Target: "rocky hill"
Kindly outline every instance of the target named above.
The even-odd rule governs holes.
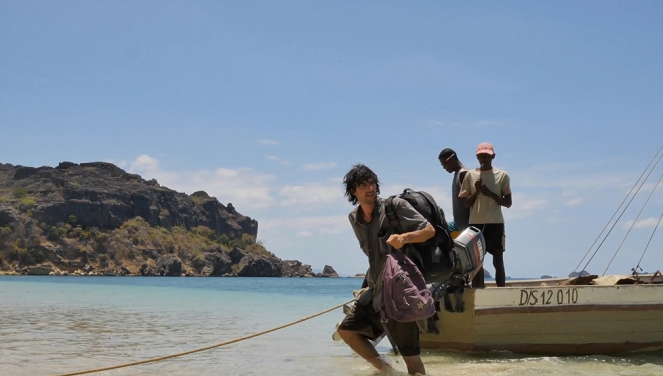
[[[256,221],[237,212],[232,204],[224,205],[203,191],[187,195],[162,186],[156,180],[146,181],[137,175],[128,173],[113,164],[101,162],[75,164],[70,162],[62,162],[56,167],[29,167],[0,164],[0,271],[6,274],[164,275],[169,276],[189,275],[208,276],[316,276],[309,266],[295,260],[280,260],[256,240],[259,225]]]

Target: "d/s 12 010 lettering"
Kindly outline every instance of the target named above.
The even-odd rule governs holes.
[[[576,304],[579,298],[579,294],[577,288],[572,288],[568,289],[549,289],[537,290],[539,289],[531,290],[520,290],[520,295],[519,306],[530,305],[530,306],[539,305],[553,305]]]

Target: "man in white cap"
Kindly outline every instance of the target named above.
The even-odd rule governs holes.
[[[463,180],[459,197],[465,198],[465,205],[470,208],[469,224],[482,230],[486,243],[486,252],[492,255],[495,272],[495,279],[497,287],[504,287],[506,278],[503,257],[505,249],[505,240],[504,219],[501,207],[511,208],[512,202],[510,183],[510,177],[506,172],[493,167],[492,162],[495,157],[494,147],[489,143],[485,142],[478,145],[476,156],[480,164],[479,168],[469,171]],[[482,267],[472,281],[472,287],[479,288],[484,288],[484,273]]]

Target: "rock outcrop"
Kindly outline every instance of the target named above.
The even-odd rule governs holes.
[[[323,277],[333,277],[337,278],[339,277],[338,275],[332,266],[326,264],[320,276]]]
[[[0,190],[10,193],[17,189],[24,189],[27,195],[35,202],[30,204],[31,216],[37,221],[51,225],[64,224],[70,220],[70,216],[74,216],[78,225],[103,229],[112,229],[120,227],[125,221],[138,216],[154,227],[170,228],[180,226],[190,229],[204,225],[219,234],[225,234],[231,238],[236,238],[246,234],[257,237],[258,223],[254,220],[238,213],[231,204],[225,206],[202,190],[189,196],[159,185],[155,180],[147,181],[137,175],[128,173],[111,163],[99,162],[77,164],[69,162],[61,162],[56,168],[46,167],[36,168],[4,164],[0,166]],[[14,213],[0,207],[0,225],[16,218]]]
[[[312,269],[310,265],[304,264],[297,260],[282,260],[282,277],[314,277],[316,276]]]
[[[282,260],[266,250],[257,239],[258,222],[241,214],[229,203],[225,206],[202,190],[189,195],[162,186],[155,180],[147,181],[112,164],[103,162],[81,163],[62,162],[56,167],[29,167],[0,164],[0,274],[73,275],[211,276],[278,277],[283,276],[314,277],[311,267],[295,260]],[[332,267],[326,265],[323,273],[317,276],[338,276]]]

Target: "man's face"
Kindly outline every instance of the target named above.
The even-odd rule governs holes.
[[[377,188],[376,182],[373,180],[369,180],[360,184],[356,187],[354,191],[354,195],[357,199],[359,203],[368,204],[374,203],[377,196],[376,192]]]
[[[456,170],[454,169],[455,165],[453,155],[450,156],[445,158],[443,158],[439,159],[440,162],[443,168],[449,173],[452,173]]]
[[[494,156],[494,155],[486,153],[476,154],[477,159],[482,166],[489,163],[493,160]]]

